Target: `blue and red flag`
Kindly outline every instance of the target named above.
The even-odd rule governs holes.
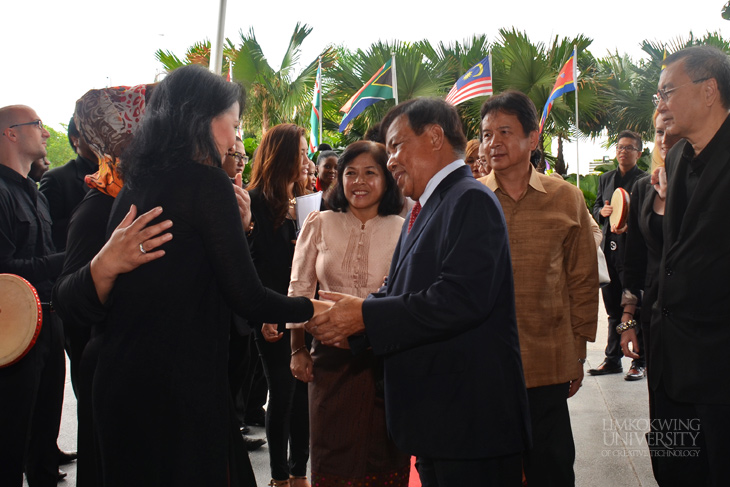
[[[544,107],[540,123],[540,133],[542,132],[544,125],[552,107],[554,100],[566,93],[576,90],[575,74],[575,61],[576,53],[574,49],[570,57],[561,70],[551,93]]]
[[[447,95],[445,101],[455,106],[470,99],[480,96],[487,96],[493,94],[492,86],[491,67],[491,55],[488,55],[459,78]]]

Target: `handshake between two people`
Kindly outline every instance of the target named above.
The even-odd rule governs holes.
[[[301,324],[290,324],[286,326],[293,328],[303,328],[325,345],[349,349],[347,339],[348,337],[365,331],[362,312],[362,304],[364,299],[346,294],[328,291],[320,290],[319,295],[321,300],[312,300],[314,308],[314,315],[308,322]],[[270,341],[278,341],[284,334],[278,331],[277,324],[263,324],[262,333],[265,340]]]

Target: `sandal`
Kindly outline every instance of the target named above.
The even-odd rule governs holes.
[[[271,487],[289,487],[290,485],[289,480],[279,480],[271,479],[270,483],[268,485]]]
[[[311,486],[306,476],[290,476],[290,483],[291,487],[311,487]]]

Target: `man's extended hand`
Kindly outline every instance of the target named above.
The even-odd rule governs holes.
[[[306,330],[326,346],[342,346],[349,336],[363,332],[365,328],[362,313],[362,304],[364,299],[345,294],[326,291],[319,291],[319,296],[323,299],[331,301],[335,303],[330,309],[313,317],[305,326]]]

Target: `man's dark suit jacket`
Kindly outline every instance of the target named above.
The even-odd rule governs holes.
[[[409,235],[406,222],[394,254],[387,283],[380,293],[368,297],[362,305],[367,337],[375,353],[384,356],[386,416],[389,431],[395,442],[404,452],[429,458],[452,459],[484,458],[518,453],[528,448],[530,441],[529,415],[516,326],[513,280],[506,225],[500,205],[493,193],[474,179],[468,166],[462,166],[444,179],[426,202]]]
[[[730,404],[730,389],[725,382],[730,375],[730,234],[728,203],[730,191],[730,116],[703,152],[714,144],[691,199],[685,203],[689,158],[681,157],[689,142],[681,141],[672,148],[666,158],[668,186],[664,223],[664,243],[659,282],[659,295],[652,319],[653,340],[659,350],[652,359],[650,384],[655,390],[661,382],[672,399],[689,403]]]
[[[607,241],[607,236],[611,233],[609,219],[600,215],[600,212],[604,205],[606,200],[610,202],[615,189],[615,177],[616,173],[620,169],[616,169],[601,175],[599,179],[599,185],[597,194],[593,209],[593,215],[596,220],[602,227],[603,237],[601,247],[605,254],[611,250],[605,248]],[[635,183],[639,178],[645,174],[638,166],[634,166],[624,177],[624,184],[622,187],[630,194],[632,191]],[[623,246],[625,234],[614,235],[614,239],[619,242],[619,247]]]
[[[85,196],[89,189],[84,180],[86,175],[94,173],[99,169],[97,164],[78,155],[75,160],[71,160],[64,165],[47,171],[41,179],[39,190],[47,198],[52,220],[52,236],[55,247],[59,252],[66,249],[67,228],[72,212]]]

